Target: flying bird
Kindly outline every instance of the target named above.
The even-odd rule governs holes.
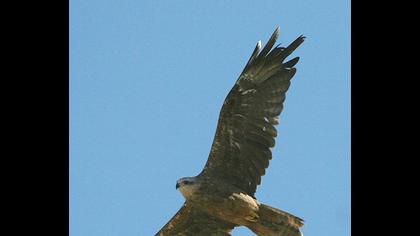
[[[275,145],[275,138],[277,134],[276,126],[285,100],[285,94],[289,87],[291,78],[295,75],[296,71],[294,67],[300,58],[298,56],[284,63],[287,57],[304,41],[305,37],[300,36],[287,47],[274,46],[279,34],[278,26],[262,50],[261,41],[258,42],[248,62],[225,100],[220,113],[216,132],[207,162],[200,174],[194,177],[185,177],[177,180],[176,187],[186,199],[182,207],[156,235],[161,236],[175,235],[180,236],[206,235],[224,236],[231,235],[231,231],[238,226],[245,226],[258,235],[267,236],[297,236],[302,235],[299,228],[303,226],[303,220],[291,214],[276,208],[260,203],[255,196],[256,187],[261,183],[261,179],[272,158],[271,150]]]

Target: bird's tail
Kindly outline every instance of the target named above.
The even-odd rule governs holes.
[[[299,228],[303,226],[303,220],[286,212],[283,211],[264,204],[259,205],[258,217],[259,216],[257,220],[249,225],[247,225],[253,232],[260,236],[299,236],[304,235],[300,232]]]

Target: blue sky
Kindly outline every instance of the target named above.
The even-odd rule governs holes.
[[[325,0],[311,1],[296,0],[292,1],[206,1],[70,0],[70,236],[130,236],[153,235],[177,212],[184,200],[181,194],[174,189],[177,178],[197,175],[206,162],[216,127],[219,112],[224,99],[242,70],[258,40],[264,44],[277,26],[281,26],[278,42],[287,45],[302,33],[308,38],[292,55],[301,57],[280,118],[279,133],[273,153],[273,158],[256,195],[260,201],[290,212],[305,219],[304,234],[329,236],[350,235],[350,1]],[[245,228],[236,228],[233,235],[254,235]]]

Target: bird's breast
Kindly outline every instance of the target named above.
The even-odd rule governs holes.
[[[255,221],[258,217],[257,213],[259,208],[260,203],[255,199],[247,194],[242,192],[233,192],[228,189],[220,189],[220,185],[218,188],[212,189],[200,189],[194,196],[192,200],[198,207],[212,215],[235,224],[245,225],[246,221]]]

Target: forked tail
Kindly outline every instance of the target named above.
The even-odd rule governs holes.
[[[259,218],[256,222],[252,222],[251,224],[247,225],[253,232],[260,236],[299,236],[304,235],[300,232],[299,228],[303,226],[303,220],[299,218],[281,210],[272,207],[264,204],[261,204],[258,211]]]

